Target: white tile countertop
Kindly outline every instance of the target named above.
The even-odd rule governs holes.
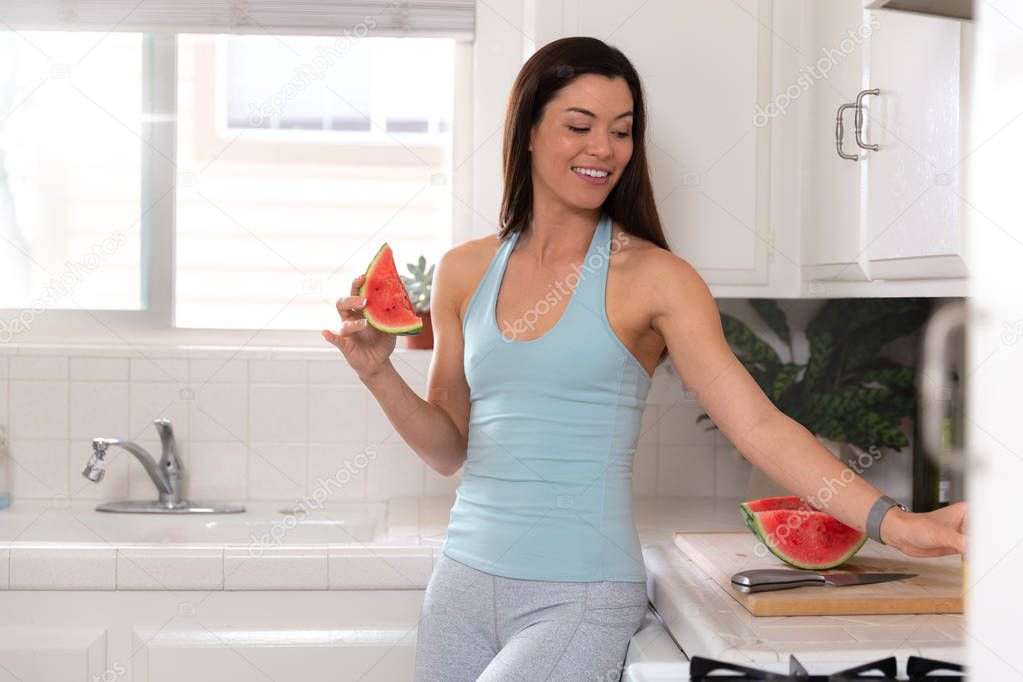
[[[387,503],[324,506],[303,516],[296,529],[282,512],[288,502],[247,503],[245,514],[160,516],[94,512],[94,502],[64,500],[61,506],[23,500],[0,512],[0,590],[247,590],[424,589],[443,545],[452,502],[451,498],[396,498]],[[753,617],[674,546],[673,533],[679,530],[743,530],[737,499],[640,497],[635,500],[636,521],[643,547],[651,601],[686,654],[743,662],[785,660],[790,652],[806,660],[863,661],[884,656],[915,654],[956,661],[964,659],[964,616],[951,614],[806,617]],[[254,550],[250,538],[280,530],[274,544]],[[337,520],[349,524],[340,532]]]
[[[238,514],[141,514],[96,512],[95,502],[63,499],[52,502],[29,500],[17,501],[0,513],[0,590],[316,590],[425,589],[441,547],[437,541],[420,537],[420,498],[400,498],[387,503],[324,504],[296,510],[291,502],[246,502],[246,511]]]

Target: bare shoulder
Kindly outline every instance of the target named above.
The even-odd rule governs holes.
[[[630,289],[637,291],[649,302],[652,325],[656,328],[657,319],[678,310],[705,307],[708,302],[716,308],[708,286],[693,266],[682,257],[650,241],[622,230],[619,236],[617,223],[614,235],[622,245],[620,262],[630,281]]]
[[[436,277],[443,280],[444,296],[457,313],[460,321],[465,311],[469,300],[500,244],[496,233],[462,242],[445,251],[438,264]]]

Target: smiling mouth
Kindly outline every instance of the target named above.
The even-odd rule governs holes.
[[[611,175],[610,171],[601,171],[579,167],[571,167],[571,170],[576,174],[595,179],[605,179]]]

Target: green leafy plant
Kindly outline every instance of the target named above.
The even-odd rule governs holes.
[[[868,452],[872,447],[903,448],[909,441],[900,428],[900,421],[905,417],[916,418],[915,367],[901,365],[879,357],[882,347],[894,340],[916,332],[930,315],[932,301],[925,298],[870,298],[866,299],[828,299],[809,323],[806,330],[810,354],[805,364],[782,360],[773,347],[754,334],[746,324],[724,313],[720,316],[726,339],[741,362],[780,411],[797,421],[813,433],[834,441],[850,443]],[[793,358],[791,335],[784,313],[772,299],[750,299],[757,316],[789,347],[789,357]],[[697,422],[710,418],[706,413],[697,416]]]
[[[429,310],[433,275],[435,265],[431,265],[427,272],[425,257],[421,255],[417,263],[408,263],[407,267],[413,276],[399,275],[405,285],[416,313],[421,313]]]

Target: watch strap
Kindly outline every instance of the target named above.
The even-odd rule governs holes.
[[[904,511],[908,511],[908,508],[887,495],[881,495],[875,502],[869,510],[866,525],[866,530],[868,537],[882,544],[886,544],[882,541],[880,531],[881,523],[885,515],[892,507],[897,506]]]

